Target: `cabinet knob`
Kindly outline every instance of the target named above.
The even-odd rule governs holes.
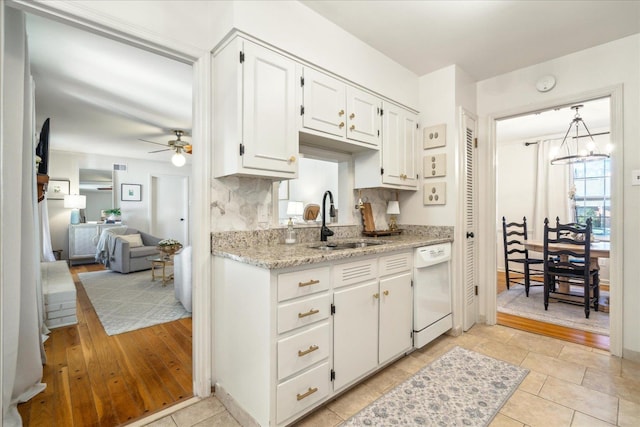
[[[351,113],[349,117],[350,119],[354,119],[355,117],[355,113]]]
[[[375,293],[374,295],[373,293],[373,297],[376,299],[380,298],[379,297],[379,293]]]
[[[354,131],[355,129],[355,125],[351,125],[350,128],[351,131]]]
[[[295,156],[291,156],[288,160],[288,163],[294,163],[296,161],[296,157]]]
[[[345,113],[345,111],[344,110],[340,110],[338,113],[339,116],[343,116]]]
[[[339,125],[338,125],[341,130],[345,125],[344,122],[340,122]]]
[[[386,290],[382,293],[386,296],[390,295],[389,294],[389,291],[387,290]]]

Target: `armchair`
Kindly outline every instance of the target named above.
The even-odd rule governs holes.
[[[160,254],[156,246],[162,239],[133,228],[127,228],[124,234],[115,237],[113,246],[110,250],[109,259],[109,269],[121,273],[129,273],[138,271],[151,269],[151,262],[147,258],[151,256]],[[140,242],[134,242],[138,239],[130,237],[139,233],[142,245],[139,245]]]

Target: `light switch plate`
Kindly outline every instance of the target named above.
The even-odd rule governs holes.
[[[434,126],[428,127],[423,128],[423,148],[426,149],[441,147],[446,146],[446,124],[442,124]]]
[[[423,161],[423,177],[425,178],[442,177],[446,176],[446,153],[440,154],[431,154],[424,156]]]
[[[423,191],[423,205],[442,205],[446,204],[446,182],[434,182],[432,183],[424,184]]]
[[[633,170],[632,173],[632,181],[631,185],[636,186],[640,185],[640,170]]]

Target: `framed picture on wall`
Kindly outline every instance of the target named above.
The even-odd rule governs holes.
[[[121,201],[141,201],[141,184],[121,184]]]
[[[70,194],[70,180],[60,180],[50,179],[47,186],[47,199],[64,199],[64,196]]]

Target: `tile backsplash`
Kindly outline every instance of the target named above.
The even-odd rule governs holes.
[[[211,231],[215,232],[228,231],[240,231],[263,230],[283,227],[274,225],[272,199],[272,181],[267,179],[244,177],[225,177],[212,180],[211,189],[212,200],[211,207]],[[388,228],[386,210],[387,200],[395,200],[395,191],[382,189],[353,190],[353,206],[339,206],[339,223],[361,226],[362,222],[359,210],[354,208],[359,198],[371,204],[376,228],[382,230]]]

